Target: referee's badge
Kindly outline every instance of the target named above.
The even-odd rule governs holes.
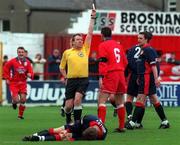
[[[80,53],[79,51],[78,56],[83,57],[84,55],[81,51]]]

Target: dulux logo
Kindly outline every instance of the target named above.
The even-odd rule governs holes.
[[[32,103],[30,102],[37,103],[58,103],[62,104],[63,100],[65,97],[65,89],[64,85],[50,82],[45,82],[37,83],[39,82],[34,82],[32,83],[28,83],[27,86],[27,103]],[[86,93],[86,95],[83,101],[83,102],[88,103],[97,103],[98,89],[98,88],[94,86],[94,83],[93,85],[89,85],[89,87]]]
[[[50,84],[49,83],[45,83],[44,82],[43,87],[34,88],[29,84],[28,83],[27,88],[28,92],[27,99],[34,101],[54,101],[52,102],[59,100],[57,99],[63,100],[65,92],[65,88],[64,87],[60,88],[61,87],[55,87],[57,88],[50,87]]]

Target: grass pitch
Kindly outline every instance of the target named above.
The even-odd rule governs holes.
[[[180,137],[180,107],[172,108],[164,108],[172,128],[163,130],[158,128],[160,124],[160,121],[153,108],[150,107],[146,109],[145,115],[143,121],[144,128],[140,130],[127,130],[126,133],[113,133],[113,131],[118,125],[117,121],[117,117],[113,117],[113,108],[109,106],[106,119],[106,125],[108,129],[108,133],[107,137],[105,141],[78,141],[70,142],[66,141],[58,142],[22,142],[21,140],[23,136],[28,135],[46,128],[62,126],[65,122],[65,118],[61,117],[59,111],[61,107],[28,107],[25,113],[25,119],[21,120],[17,119],[17,111],[19,110],[14,110],[10,107],[4,107],[0,106],[0,145],[19,145],[24,144],[22,145],[36,144],[41,145],[64,144],[69,145],[67,144],[82,145],[118,145],[180,145],[179,137]],[[96,107],[84,107],[83,114],[96,114]]]

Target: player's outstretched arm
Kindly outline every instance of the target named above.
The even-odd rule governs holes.
[[[85,39],[85,44],[89,46],[90,48],[92,37],[94,26],[95,21],[96,17],[96,10],[94,9],[92,9],[91,13],[91,17],[89,26],[87,35]]]

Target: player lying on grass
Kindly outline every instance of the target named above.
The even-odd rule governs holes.
[[[80,122],[75,122],[77,123],[65,125],[57,128],[51,128],[47,130],[43,130],[34,134],[30,136],[26,136],[21,140],[26,141],[64,141],[83,140],[103,140],[106,138],[107,130],[105,126],[99,118],[93,115],[85,115],[81,120]]]

